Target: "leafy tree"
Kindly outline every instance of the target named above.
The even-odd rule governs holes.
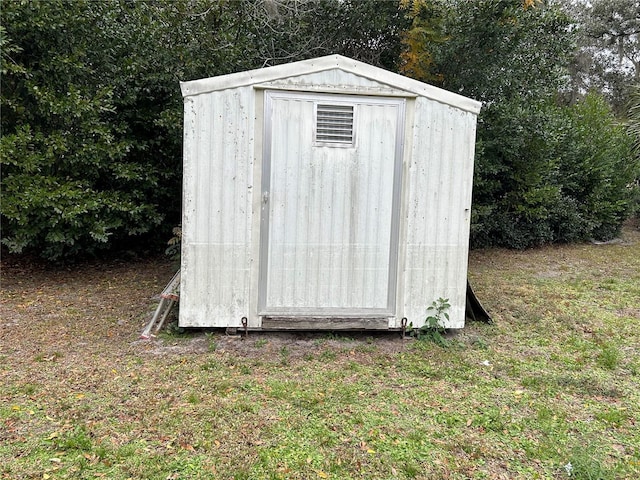
[[[575,1],[563,0],[558,3],[574,18],[580,47],[575,52],[571,67],[572,86],[570,93],[573,101],[590,90],[596,90],[605,95],[617,115],[621,117],[625,115],[631,91],[631,85],[640,81],[640,0],[583,0]]]
[[[636,165],[640,165],[640,84],[636,84],[631,91],[631,97],[628,116],[627,130],[633,144],[633,151],[635,158]],[[636,177],[633,183],[633,193],[631,209],[633,214],[640,219],[640,166],[636,173]]]
[[[392,1],[381,2],[377,0],[350,0],[290,1],[267,0],[263,1],[244,0],[248,14],[248,26],[255,44],[258,57],[262,62],[261,66],[271,65],[329,54],[341,54],[371,64],[396,71],[401,51],[401,37],[408,24],[397,3]]]
[[[49,1],[28,3],[6,2],[2,9],[3,39],[2,74],[2,140],[3,242],[14,252],[28,247],[39,250],[46,256],[56,259],[67,252],[74,253],[88,245],[96,247],[106,244],[111,236],[125,236],[148,231],[162,220],[162,216],[143,194],[155,181],[153,173],[125,161],[133,143],[122,135],[125,126],[115,114],[114,87],[104,80],[102,67],[108,60],[109,52],[99,47],[107,42],[107,33],[98,28],[105,12],[103,5],[84,2]]]
[[[635,156],[640,160],[640,84],[638,84],[633,87],[628,115],[628,131],[633,140]]]
[[[333,4],[335,13],[331,16],[323,15],[314,19],[314,24],[320,27],[324,22],[328,22],[327,26],[317,32],[323,38],[333,39],[327,46],[327,53],[338,53],[374,65],[394,71],[398,70],[402,48],[401,40],[404,32],[409,27],[409,20],[403,13],[396,1],[356,0],[335,0],[327,4]]]
[[[436,73],[433,54],[427,46],[434,43],[442,43],[445,39],[442,32],[442,17],[444,9],[440,2],[428,0],[400,0],[401,9],[406,11],[407,18],[411,20],[411,25],[404,34],[402,40],[404,49],[401,55],[402,63],[400,67],[400,72],[405,75],[426,82],[442,83],[442,76]]]
[[[495,245],[523,248],[547,242],[584,240],[592,237],[607,238],[615,235],[627,212],[629,193],[627,186],[632,178],[628,139],[603,102],[596,94],[568,108],[558,105],[558,92],[566,88],[567,68],[577,41],[571,18],[556,5],[538,1],[504,0],[480,0],[473,2],[458,0],[428,2],[438,12],[436,20],[420,19],[428,25],[440,25],[440,29],[406,46],[417,55],[427,56],[429,62],[421,80],[434,79],[444,88],[481,100],[484,104],[478,122],[472,225],[472,244],[476,246]]]
[[[441,87],[470,96],[489,104],[504,100],[521,99],[523,103],[555,96],[558,89],[563,83],[568,54],[574,48],[574,38],[570,30],[570,20],[560,9],[537,2],[532,3],[519,0],[479,0],[472,3],[458,0],[445,0],[446,12],[443,25],[443,33],[449,41],[431,44],[438,71],[442,76]]]
[[[405,19],[394,2],[335,0],[310,1],[246,0],[212,2],[208,0],[132,1],[49,0],[4,2],[1,10],[2,84],[1,154],[2,170],[2,242],[11,252],[36,251],[48,259],[60,259],[110,248],[143,244],[152,237],[164,238],[180,218],[182,106],[178,81],[213,76],[331,53],[341,53],[389,68],[396,67]]]
[[[557,9],[538,4],[530,5],[517,0],[480,0],[470,5],[466,2],[449,2],[444,32],[449,41],[435,45],[435,56],[443,87],[483,101],[484,105],[479,119],[474,198],[472,237],[474,245],[496,244],[520,248],[553,240],[552,228],[540,222],[549,214],[545,205],[556,195],[545,182],[545,174],[551,167],[545,136],[549,134],[547,105],[552,102],[563,80],[561,65],[572,45],[568,18]]]

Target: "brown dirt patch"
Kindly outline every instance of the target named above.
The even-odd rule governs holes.
[[[242,335],[226,335],[224,330],[190,330],[181,335],[164,333],[147,341],[138,339],[140,334],[150,319],[158,303],[159,294],[174,272],[175,266],[164,258],[155,258],[133,261],[113,261],[105,263],[88,263],[67,267],[50,267],[30,258],[5,256],[2,260],[0,315],[0,355],[9,356],[17,363],[40,361],[72,362],[87,356],[101,353],[113,358],[131,353],[149,354],[155,356],[198,354],[216,351],[243,358],[273,358],[278,356],[292,360],[310,355],[317,355],[328,349],[349,352],[364,351],[375,348],[376,352],[392,354],[404,350],[409,340],[402,340],[399,333],[367,333],[351,332],[336,334],[329,332],[249,332],[247,339]]]

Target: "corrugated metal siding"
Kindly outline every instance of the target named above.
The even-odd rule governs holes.
[[[237,89],[190,97],[185,100],[185,117],[182,275],[180,317],[180,324],[184,326],[221,326],[240,325],[240,318],[248,314],[250,290],[251,232],[253,165],[254,100],[252,87]]]
[[[406,182],[405,200],[407,204],[406,235],[406,254],[404,276],[404,314],[414,326],[422,324],[426,316],[426,308],[439,297],[448,298],[451,304],[449,328],[460,328],[464,326],[464,318],[473,163],[476,115],[419,97],[416,102],[412,152],[409,158],[408,178]]]
[[[270,313],[297,314],[324,314],[329,313],[362,314],[380,311],[391,313],[389,293],[390,281],[390,255],[396,255],[395,247],[391,245],[396,139],[401,103],[370,104],[361,102],[356,105],[356,148],[313,147],[314,99],[284,94],[271,102],[272,134],[270,176],[269,248],[266,257],[268,273],[263,280],[267,283],[262,306]],[[349,99],[335,97],[333,101],[344,101]]]
[[[256,90],[250,85],[185,97],[185,121],[182,276],[180,322],[182,326],[240,326],[240,319],[247,315],[253,326],[260,326],[257,317],[259,228],[261,184],[253,177],[260,174],[261,164],[254,165],[255,143],[253,133],[262,129],[260,109],[256,112]],[[378,266],[389,262],[380,252],[387,248],[385,224],[391,206],[384,195],[390,175],[377,176],[383,184],[374,183],[376,168],[387,173],[374,142],[362,155],[372,159],[373,170],[355,175],[355,167],[346,168],[350,158],[334,168],[315,168],[305,174],[300,168],[301,156],[290,156],[284,166],[284,175],[272,180],[285,192],[277,218],[291,217],[293,209],[331,211],[331,215],[294,216],[294,222],[270,227],[281,230],[281,247],[275,246],[270,259],[275,267],[268,303],[284,310],[293,304],[300,310],[316,304],[331,309],[359,308],[364,314],[391,304],[380,286],[388,272]],[[404,158],[401,229],[403,242],[398,272],[397,319],[390,324],[399,327],[403,315],[416,327],[424,321],[427,307],[439,297],[449,298],[451,306],[449,327],[463,328],[465,299],[475,125],[476,115],[420,96],[414,100],[414,116],[407,132],[411,137]],[[340,70],[330,70],[272,81],[277,88],[339,92],[401,95],[403,90]],[[356,135],[375,142],[392,130],[388,125],[373,124]],[[293,122],[287,135],[287,141],[280,148],[298,148],[301,128]],[[350,221],[354,198],[369,200],[354,206],[366,210],[359,223]],[[294,238],[294,257],[288,258],[283,244]],[[328,159],[318,154],[311,163],[328,165]],[[290,266],[304,260],[304,268]],[[385,220],[379,224],[373,221],[376,216]],[[264,82],[257,87],[262,90],[268,85]],[[368,273],[358,277],[357,271]]]

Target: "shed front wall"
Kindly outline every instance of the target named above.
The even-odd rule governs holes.
[[[260,236],[260,190],[262,118],[261,104],[264,87],[272,87],[306,91],[308,82],[326,85],[328,91],[334,93],[348,83],[350,74],[331,71],[330,75],[316,74],[263,85],[241,87],[185,97],[182,275],[179,325],[187,327],[240,327],[242,317],[248,317],[250,327],[261,327],[257,313],[258,259]],[[388,325],[400,329],[402,316],[415,326],[423,324],[429,305],[439,297],[448,298],[451,304],[449,328],[464,327],[467,264],[476,115],[423,97],[409,99],[403,164],[402,199],[400,211],[400,241],[396,316]],[[378,95],[390,92],[390,87],[364,79],[358,89],[364,95],[368,86]]]

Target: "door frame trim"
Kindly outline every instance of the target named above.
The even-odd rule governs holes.
[[[276,316],[280,315],[326,317],[352,317],[364,314],[374,316],[394,316],[396,311],[398,280],[399,247],[401,220],[400,216],[401,204],[404,148],[405,142],[406,98],[394,96],[349,95],[338,93],[321,93],[284,90],[272,90],[264,89],[264,107],[260,201],[260,219],[257,315],[262,316]],[[391,225],[390,226],[389,263],[387,298],[387,306],[383,308],[355,308],[342,309],[330,307],[312,309],[305,307],[266,308],[268,275],[270,196],[271,173],[272,123],[272,101],[279,98],[294,98],[310,101],[322,101],[347,102],[355,104],[377,104],[396,105],[398,109],[394,154]]]

